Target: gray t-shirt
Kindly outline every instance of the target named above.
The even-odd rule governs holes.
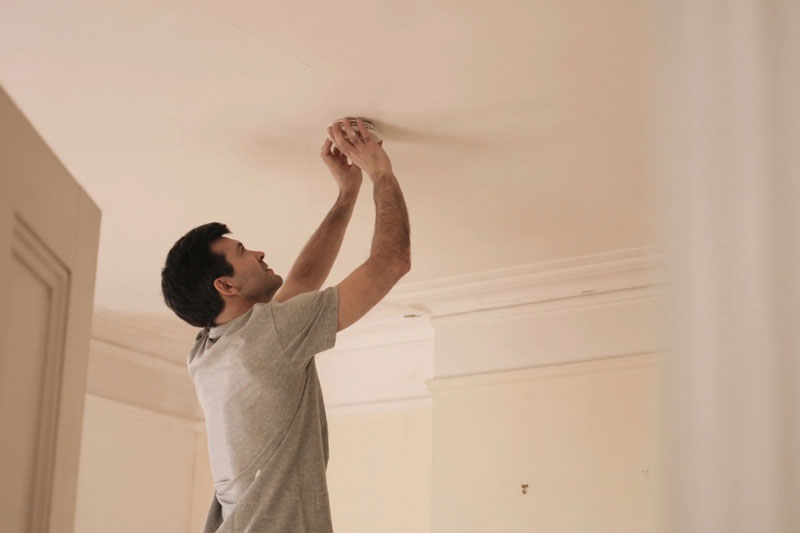
[[[332,531],[326,473],[329,452],[326,414],[314,359],[314,355],[334,347],[338,320],[338,288],[334,286],[321,291],[306,292],[281,303],[255,304],[250,311],[222,325],[201,330],[188,357],[188,366],[206,422],[210,460],[215,489],[203,533],[266,532],[323,533]]]

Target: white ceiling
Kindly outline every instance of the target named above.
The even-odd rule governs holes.
[[[190,228],[211,221],[225,222],[246,246],[265,251],[267,262],[285,276],[295,257],[333,204],[338,189],[319,157],[327,123],[343,115],[370,117],[378,124],[408,204],[412,231],[412,268],[402,285],[652,243],[649,216],[652,184],[643,173],[643,9],[637,2],[578,0],[472,2],[443,0],[398,2],[381,0],[290,2],[267,0],[105,1],[3,0],[0,27],[0,82],[103,212],[95,303],[116,311],[157,316],[169,313],[160,296],[160,270],[169,247]],[[327,284],[337,283],[368,256],[374,224],[371,183],[366,180],[339,257]]]

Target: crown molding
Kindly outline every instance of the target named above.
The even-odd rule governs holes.
[[[160,317],[150,317],[140,314],[126,313],[95,305],[92,322],[92,338],[130,351],[139,353],[185,367],[187,356],[197,333],[198,329],[178,321],[166,320]]]
[[[86,392],[90,394],[141,408],[157,411],[169,415],[191,421],[203,420],[203,413],[197,400],[194,387],[185,365],[178,365],[164,359],[94,338],[90,342],[90,350]]]
[[[383,399],[360,402],[338,404],[334,403],[330,405],[326,404],[326,413],[330,416],[338,416],[355,415],[375,413],[384,413],[394,411],[406,411],[412,409],[433,409],[433,394],[421,396],[414,396],[399,398]]]
[[[428,342],[433,342],[434,336],[434,331],[428,318],[423,316],[416,315],[412,317],[394,316],[370,320],[366,317],[352,326],[337,334],[336,344],[332,351],[337,352],[380,348],[386,346],[393,346],[405,344]]]
[[[505,385],[526,382],[532,382],[541,380],[624,370],[655,367],[660,365],[662,354],[657,352],[645,352],[647,353],[625,354],[599,359],[594,359],[581,361],[515,369],[460,376],[450,376],[431,379],[426,381],[427,388],[434,394],[449,391],[470,389],[478,387]]]
[[[391,292],[387,300],[398,309],[429,317],[434,320],[455,315],[561,301],[559,308],[583,305],[582,297],[625,291],[636,293],[636,289],[660,286],[664,284],[664,255],[660,247],[652,246],[609,252],[490,271],[402,286]]]
[[[202,419],[198,420],[189,419],[150,408],[135,405],[128,402],[94,393],[87,392],[86,396],[87,400],[93,402],[99,406],[118,411],[125,414],[145,421],[172,429],[177,429],[198,435],[205,431],[205,423]]]

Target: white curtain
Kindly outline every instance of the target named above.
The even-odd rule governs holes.
[[[651,34],[654,45],[650,65],[653,98],[649,172],[662,184],[664,242],[669,245],[671,347],[665,357],[663,398],[666,409],[664,446],[667,487],[663,530],[671,532],[800,532],[800,178],[800,1],[683,1],[651,3]]]

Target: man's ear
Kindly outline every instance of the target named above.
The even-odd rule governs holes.
[[[228,277],[219,277],[214,280],[214,286],[217,291],[221,294],[228,296],[232,296],[238,293],[238,289],[232,284],[232,278]]]

